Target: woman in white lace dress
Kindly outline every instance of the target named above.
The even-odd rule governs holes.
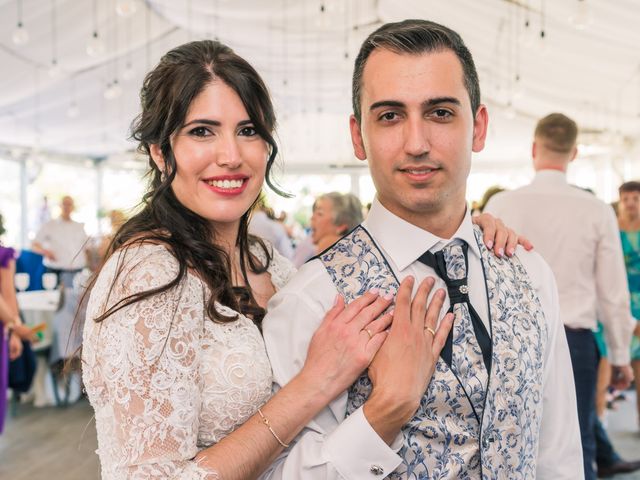
[[[141,94],[142,112],[133,125],[133,135],[150,161],[150,184],[141,212],[131,218],[115,235],[104,264],[92,287],[85,324],[83,350],[83,378],[95,415],[103,479],[244,479],[257,477],[308,422],[365,369],[384,340],[392,315],[383,314],[393,299],[373,291],[346,306],[340,297],[314,336],[302,372],[275,395],[271,395],[272,374],[259,329],[267,301],[291,276],[294,268],[272,248],[247,233],[247,220],[264,182],[277,192],[268,175],[278,150],[272,136],[276,120],[267,89],[252,66],[218,42],[202,41],[183,45],[166,54],[155,69],[147,75]],[[440,297],[421,313],[434,322],[442,302]]]

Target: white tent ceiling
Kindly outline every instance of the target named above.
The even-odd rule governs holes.
[[[450,26],[461,34],[475,57],[485,101],[490,107],[492,128],[487,149],[479,159],[488,163],[527,155],[534,119],[555,110],[572,115],[582,127],[584,140],[609,148],[632,148],[640,135],[640,0],[448,0],[127,0],[0,0],[0,142],[13,156],[35,151],[83,157],[119,157],[136,146],[126,139],[128,126],[138,111],[138,90],[144,75],[168,49],[191,39],[218,38],[249,60],[264,77],[273,94],[279,116],[279,135],[286,163],[301,168],[354,163],[347,128],[350,110],[350,79],[354,57],[363,38],[381,23],[408,18],[427,18]],[[13,41],[19,10],[30,41],[20,46]],[[87,44],[96,30],[105,52],[96,56],[87,55]],[[138,8],[130,17],[118,16],[115,8],[133,4]]]

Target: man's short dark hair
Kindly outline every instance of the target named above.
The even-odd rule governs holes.
[[[535,130],[534,137],[542,142],[542,146],[552,151],[565,154],[571,152],[576,144],[578,132],[577,124],[570,118],[560,113],[553,113],[546,116],[539,121]]]
[[[472,56],[459,34],[444,26],[431,21],[416,19],[409,19],[404,21],[385,24],[369,35],[362,45],[355,62],[352,84],[352,96],[353,110],[356,120],[361,122],[361,109],[360,104],[363,72],[367,60],[371,53],[377,48],[390,50],[395,53],[417,54],[450,50],[455,53],[461,63],[464,75],[464,84],[470,98],[471,106],[474,116],[480,104],[480,91],[478,75]]]
[[[630,181],[623,183],[619,188],[619,193],[620,195],[624,193],[639,192],[640,194],[640,181]]]

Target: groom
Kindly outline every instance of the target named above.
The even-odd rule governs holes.
[[[394,293],[403,279],[413,275],[416,287],[426,276],[436,277],[436,285],[449,291],[444,309],[450,306],[456,318],[427,390],[414,393],[416,382],[405,380],[418,371],[420,360],[391,331],[366,374],[318,415],[268,471],[265,478],[342,479],[402,478],[423,479],[576,479],[582,477],[582,461],[572,374],[566,339],[559,316],[554,276],[539,255],[519,249],[513,258],[495,257],[484,245],[466,207],[465,194],[472,153],[483,150],[488,122],[487,108],[480,103],[479,83],[473,59],[459,35],[444,26],[417,19],[383,25],[366,39],[357,58],[353,78],[353,111],[350,123],[355,156],[368,162],[378,195],[365,222],[309,263],[272,299],[262,327],[276,383],[284,386],[303,366],[309,341],[338,292],[349,300],[374,287]]]

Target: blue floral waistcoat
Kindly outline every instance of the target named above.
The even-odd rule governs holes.
[[[404,444],[399,453],[404,462],[386,478],[431,480],[442,479],[495,479],[514,480],[535,478],[538,441],[542,411],[543,360],[545,355],[547,328],[542,308],[525,269],[517,258],[498,258],[488,251],[481,240],[481,232],[476,226],[475,235],[481,253],[489,304],[492,345],[492,360],[482,418],[477,417],[462,386],[447,364],[440,357],[434,374],[413,419],[403,427]],[[399,284],[383,255],[365,228],[360,226],[319,256],[339,292],[349,301],[374,288],[396,292]],[[351,387],[348,395],[347,416],[364,404],[371,391],[371,382],[365,373]]]

